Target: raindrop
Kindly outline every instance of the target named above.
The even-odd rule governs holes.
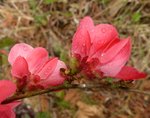
[[[85,46],[85,43],[82,45]]]
[[[50,70],[51,68],[52,67],[48,67],[47,70]]]
[[[102,33],[106,33],[106,28],[103,28],[101,29]]]
[[[92,28],[91,32],[93,33],[94,31]]]
[[[43,73],[47,76],[48,74],[48,72]]]
[[[51,69],[51,67],[48,67],[44,74],[47,76],[49,73]]]
[[[23,50],[26,51],[29,49],[25,46],[23,46]]]

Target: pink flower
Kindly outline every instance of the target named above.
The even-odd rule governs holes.
[[[11,72],[14,77],[17,78],[20,84],[20,87],[24,87],[24,85],[28,84],[28,86],[33,87],[42,87],[46,88],[50,86],[55,86],[63,83],[65,79],[60,73],[60,69],[63,68],[64,68],[66,69],[66,65],[61,61],[56,58],[51,58],[49,59],[48,53],[44,48],[40,47],[34,48],[24,43],[22,43],[14,45],[10,51],[8,58],[8,60],[12,66],[12,68]]]
[[[16,89],[16,88],[15,84],[8,80],[0,80],[0,103],[1,103],[8,97],[15,93]],[[20,102],[14,101],[14,102],[6,104],[0,104],[0,117],[3,118],[15,118],[15,114],[13,110],[14,108],[20,104]]]
[[[80,63],[80,68],[82,68],[81,70],[85,71],[86,74],[93,72],[98,72],[102,77],[104,76],[115,77],[119,79],[126,80],[131,80],[138,79],[146,77],[146,73],[139,72],[135,69],[131,67],[125,66],[130,56],[131,50],[131,42],[130,38],[123,39],[123,40],[119,38],[118,33],[115,27],[109,24],[101,24],[94,26],[94,24],[91,18],[90,17],[86,17],[81,20],[81,21],[73,38],[72,49],[72,55],[77,58]]]

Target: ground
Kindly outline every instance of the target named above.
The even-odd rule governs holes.
[[[13,44],[23,42],[30,44],[34,47],[39,46],[45,47],[49,52],[50,56],[59,56],[61,60],[68,62],[67,61],[70,54],[69,50],[71,46],[72,38],[80,19],[86,16],[91,16],[95,23],[95,24],[104,23],[114,24],[122,38],[131,37],[132,41],[132,53],[128,64],[133,66],[142,71],[150,74],[150,47],[149,49],[150,41],[150,0],[84,0],[80,1],[74,0],[0,0],[0,49],[4,49],[8,51]],[[16,109],[17,117],[20,118],[68,118],[150,118],[150,95],[140,94],[133,92],[121,91],[114,89],[104,89],[80,90],[76,90],[78,89],[61,91],[31,98],[24,99],[23,104]],[[11,79],[10,71],[10,67],[7,61],[7,56],[0,54],[0,78],[5,79]],[[150,81],[148,75],[147,79],[134,81],[131,87],[141,90],[150,91]]]

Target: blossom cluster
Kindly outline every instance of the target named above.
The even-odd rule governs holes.
[[[71,58],[75,58],[78,63],[76,67],[79,73],[85,74],[89,78],[97,75],[101,78],[110,77],[115,78],[121,80],[134,80],[144,78],[146,77],[146,73],[140,72],[134,68],[126,65],[126,64],[129,59],[131,51],[131,41],[130,37],[123,39],[120,38],[117,31],[115,27],[109,24],[100,24],[95,26],[91,18],[89,17],[84,17],[81,21],[73,37],[72,44],[71,52],[72,56]],[[38,89],[44,89],[55,86],[62,85],[67,77],[60,72],[60,68],[61,69],[67,70],[67,65],[56,57],[49,57],[48,52],[45,48],[40,47],[34,48],[26,43],[20,43],[13,46],[10,51],[8,56],[8,60],[11,66],[11,71],[12,77],[14,82],[7,80],[1,80],[0,83],[0,111],[1,117],[6,118],[15,118],[15,113],[14,115],[13,109],[21,103],[17,101],[10,102],[12,103],[7,103],[3,104],[4,100],[17,92],[15,91],[21,92],[30,91],[34,91]]]
[[[128,66],[125,65],[129,59],[131,51],[131,41],[130,37],[123,39],[120,38],[117,31],[115,27],[109,24],[101,24],[94,26],[94,24],[91,18],[89,17],[84,17],[86,18],[82,19],[73,38],[72,48],[71,50],[73,55],[79,62],[79,68],[87,74],[91,75],[92,72],[96,73],[100,75],[100,77],[112,77],[117,78],[123,80],[133,80],[143,78],[147,75],[146,74],[142,72],[137,71],[135,68]]]
[[[47,50],[41,47],[34,48],[29,45],[22,43],[18,44],[16,44],[10,51],[8,58],[8,60],[12,66],[12,71],[11,69],[12,76],[18,80],[18,86],[21,88],[25,88],[25,86],[29,89],[42,88],[46,88],[50,86],[55,86],[63,83],[64,79],[65,79],[64,77],[60,75],[59,70],[62,68],[66,68],[66,67],[65,63],[59,60],[55,57],[51,58],[49,58]]]

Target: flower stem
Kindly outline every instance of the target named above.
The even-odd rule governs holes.
[[[86,89],[100,88],[104,88],[108,87],[108,84],[103,85],[105,84],[72,84],[68,85],[65,84],[60,86],[54,87],[52,87],[47,89],[35,91],[31,91],[19,94],[15,94],[15,95],[8,98],[1,103],[4,104],[8,103],[25,98],[28,98],[34,96],[43,94],[59,90],[70,89],[84,89],[88,90]],[[150,97],[150,92],[143,91],[135,89],[125,88],[119,87],[116,89],[118,89],[128,92],[132,92],[142,94],[149,95]],[[110,86],[109,87],[110,89]]]

